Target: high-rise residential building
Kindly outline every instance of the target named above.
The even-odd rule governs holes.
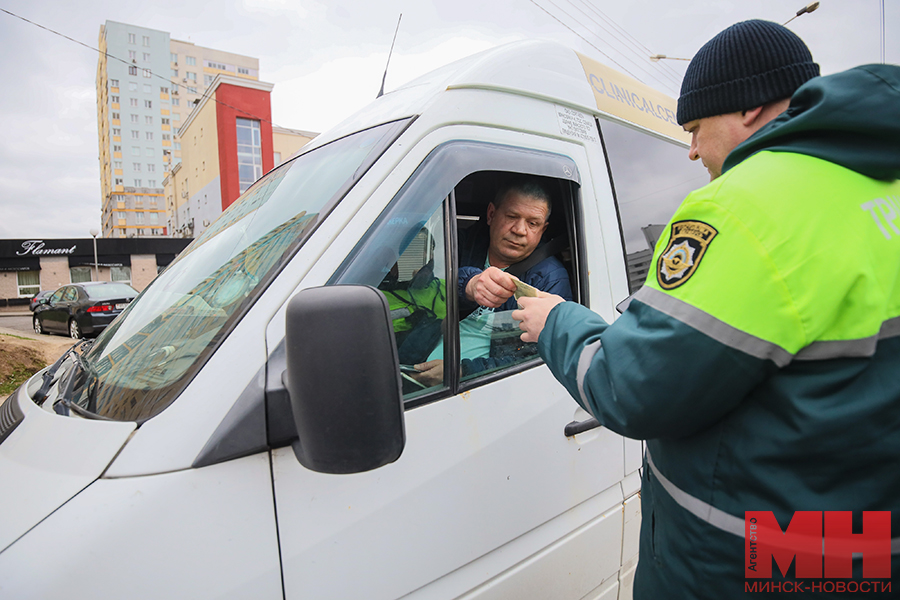
[[[220,73],[248,80],[258,80],[258,59],[199,46],[191,43],[171,39],[168,32],[110,21],[100,27],[97,90],[102,206],[102,237],[135,237],[169,235],[163,186],[166,175],[181,159],[181,142],[178,136],[179,128],[216,76]]]

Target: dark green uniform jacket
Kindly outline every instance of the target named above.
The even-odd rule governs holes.
[[[605,426],[628,437],[648,440],[642,491],[642,528],[634,597],[643,599],[760,597],[744,589],[788,590],[798,582],[810,598],[845,579],[805,579],[782,588],[753,586],[772,579],[745,579],[745,511],[772,511],[784,530],[796,511],[853,511],[854,532],[862,531],[862,511],[893,511],[893,549],[900,546],[900,261],[900,66],[870,65],[810,81],[795,93],[789,109],[734,150],[727,158],[723,175],[686,198],[656,246],[653,269],[626,312],[611,326],[583,306],[567,302],[554,308],[539,339],[539,353],[576,400]],[[900,576],[888,592],[874,597],[900,596]],[[794,578],[795,566],[785,577],[773,566],[774,581]],[[858,587],[863,560],[851,561]],[[893,556],[893,574],[900,575],[900,556]]]

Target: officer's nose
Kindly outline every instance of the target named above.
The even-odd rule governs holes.
[[[698,146],[696,138],[696,133],[692,133],[691,144],[689,150],[689,156],[690,160],[695,161],[699,159],[700,157],[698,150]]]

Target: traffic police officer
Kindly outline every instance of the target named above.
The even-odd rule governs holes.
[[[796,580],[795,566],[780,565],[772,570],[775,585],[760,586],[745,561],[745,511],[770,511],[784,530],[796,511],[852,511],[856,534],[862,530],[862,511],[893,511],[900,518],[900,194],[900,66],[869,65],[821,78],[806,45],[785,27],[765,21],[745,21],[722,31],[699,51],[687,69],[678,104],[678,120],[692,135],[690,159],[702,159],[713,181],[686,197],[656,247],[652,272],[623,315],[611,326],[585,307],[550,296],[522,299],[513,318],[522,321],[523,341],[538,340],[540,355],[576,400],[603,425],[626,436],[647,440],[642,493],[642,526],[635,598],[737,598],[747,589],[821,593],[829,586]],[[866,578],[885,582],[892,572],[867,568]],[[865,558],[851,559],[857,587]]]

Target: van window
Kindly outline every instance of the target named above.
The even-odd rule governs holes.
[[[440,149],[430,156],[397,194],[390,205],[329,282],[373,285],[384,293],[391,309],[406,400],[408,408],[504,376],[540,362],[535,344],[521,343],[519,326],[510,317],[512,310],[474,310],[461,306],[457,292],[460,265],[486,260],[483,253],[473,259],[472,253],[460,248],[460,241],[486,233],[485,212],[504,184],[529,174],[524,167],[515,172],[505,170],[471,171],[476,165],[489,166],[493,156],[495,165],[512,166],[506,161],[515,155],[515,149],[499,149],[467,142],[465,154],[446,148],[451,155],[469,157],[462,162],[447,162]],[[560,236],[552,262],[558,265],[573,298],[582,298],[578,261],[573,259],[576,185],[573,181],[531,174],[530,178],[546,188],[553,206],[544,241]],[[570,160],[565,169],[532,164],[533,170],[578,175]],[[562,158],[550,154],[542,160],[554,163]],[[419,373],[407,368],[419,364]],[[432,170],[428,167],[436,164],[443,168]],[[534,161],[537,154],[532,152],[528,160]]]
[[[709,182],[709,175],[701,162],[688,160],[688,149],[673,143],[610,121],[600,120],[601,138],[606,151],[615,200],[620,220],[629,284],[629,292],[633,294],[643,285],[650,271],[654,248],[673,214],[687,194]]]

